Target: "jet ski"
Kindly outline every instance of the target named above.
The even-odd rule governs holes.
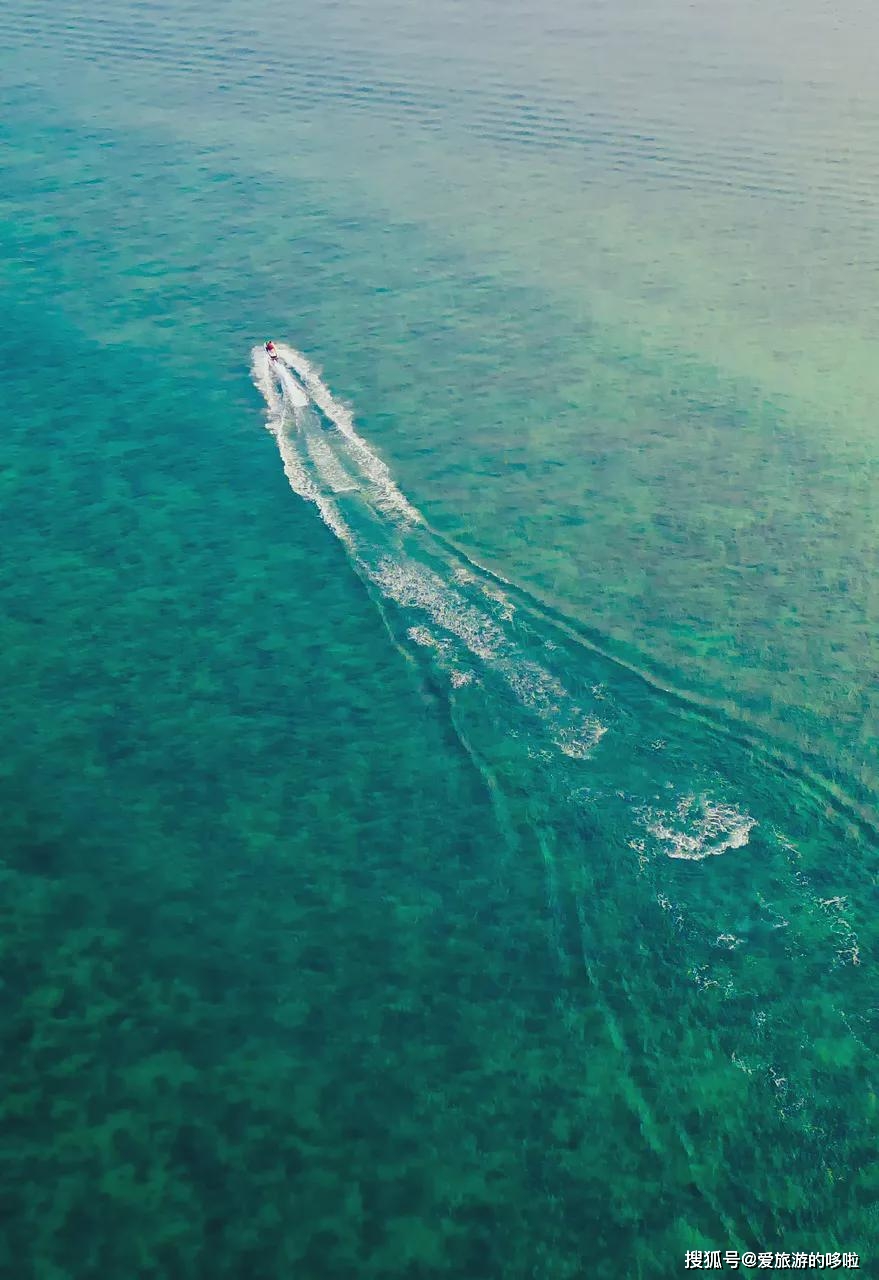
[[[284,398],[295,408],[305,408],[309,403],[308,396],[304,388],[290,370],[271,340],[264,342],[264,349],[270,361],[270,365],[279,383]]]

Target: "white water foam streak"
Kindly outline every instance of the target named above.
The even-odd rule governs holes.
[[[422,516],[408,501],[393,481],[388,467],[369,447],[356,430],[352,411],[337,400],[323,381],[318,370],[305,355],[287,344],[278,344],[277,349],[283,360],[290,364],[302,380],[308,394],[324,415],[340,432],[364,473],[375,484],[390,508],[412,523],[421,523]]]

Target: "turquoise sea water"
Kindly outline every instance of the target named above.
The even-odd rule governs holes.
[[[2,262],[0,660],[2,667],[2,1268],[19,1277],[668,1277],[683,1271],[685,1249],[854,1250],[869,1275],[876,1229],[879,600],[876,591],[877,106],[874,12],[812,0],[794,10],[661,4],[360,6],[107,4],[9,2],[0,16]],[[310,389],[312,408],[296,411],[257,353],[271,334]]]

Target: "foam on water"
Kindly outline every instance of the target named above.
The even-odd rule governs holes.
[[[395,484],[386,465],[366,444],[356,431],[352,412],[335,398],[320,376],[319,370],[311,363],[305,355],[293,347],[285,344],[278,344],[277,348],[282,358],[292,366],[302,379],[308,394],[328,420],[335,425],[362,469],[377,487],[391,509],[412,522],[420,521],[421,516],[403,495]]]
[[[269,364],[276,375],[281,385],[284,397],[295,409],[304,409],[308,403],[308,398],[304,390],[280,360],[276,362],[269,360]]]
[[[297,440],[287,430],[288,416],[290,408],[286,395],[279,392],[268,355],[263,348],[254,348],[252,363],[253,382],[266,400],[266,427],[276,440],[286,476],[293,491],[300,497],[316,506],[323,521],[342,542],[351,542],[351,534],[333,502],[312,481],[305,466]]]
[[[307,450],[317,470],[326,479],[334,493],[353,492],[360,487],[331,450],[320,434],[312,432],[305,437]]]
[[[668,857],[694,861],[720,855],[731,849],[739,849],[747,845],[755,820],[731,804],[713,802],[708,796],[683,795],[672,811],[661,812],[651,811],[644,817],[647,830],[655,837]]]

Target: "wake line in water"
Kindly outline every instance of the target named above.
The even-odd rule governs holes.
[[[322,519],[341,541],[359,573],[386,600],[423,619],[406,630],[411,641],[432,649],[454,688],[472,681],[477,673],[469,668],[475,663],[482,678],[500,677],[520,708],[538,720],[552,736],[558,748],[571,758],[586,758],[606,731],[597,716],[577,702],[558,679],[520,651],[503,616],[507,604],[486,584],[473,584],[472,576],[460,564],[450,566],[448,555],[440,549],[419,513],[398,489],[387,467],[356,432],[351,412],[336,400],[308,359],[290,346],[277,345],[283,361],[293,369],[332,430],[325,430],[313,409],[295,403],[297,384],[284,364],[276,367],[258,350],[254,353],[254,380],[264,396],[268,409],[267,426],[277,441],[292,489],[317,507]],[[348,498],[349,506],[344,516],[338,503]]]
[[[625,667],[590,644],[521,590],[480,566],[434,532],[397,486],[388,468],[357,432],[351,411],[335,398],[312,363],[294,348],[278,344],[284,364],[274,367],[260,348],[253,355],[253,380],[265,399],[267,421],[293,492],[315,507],[374,600],[396,645],[433,670],[443,686],[454,731],[487,784],[510,853],[541,859],[545,881],[548,937],[567,991],[577,972],[587,977],[610,1023],[619,1017],[621,995],[607,969],[647,896],[657,918],[650,927],[673,939],[679,966],[701,998],[758,1001],[751,1030],[739,1028],[728,1048],[733,1065],[749,1072],[759,1067],[784,1115],[803,1107],[813,1087],[808,1064],[788,1058],[782,1030],[774,1056],[766,1022],[778,994],[776,939],[810,958],[820,946],[820,963],[832,970],[860,964],[861,944],[847,905],[853,875],[830,889],[825,876],[812,880],[795,841],[776,823],[772,780],[764,787],[770,808],[758,821],[742,804],[737,761],[721,776],[710,762],[729,749],[715,743],[706,720],[681,720],[667,698],[649,695],[650,680],[629,681]],[[826,1011],[819,993],[802,1014],[816,1039],[822,1035]],[[725,865],[741,865],[734,881],[713,878],[707,870],[721,854]],[[697,880],[682,881],[675,871],[703,864]],[[609,940],[603,920],[609,914],[619,931]],[[796,1090],[786,1082],[801,1072]],[[774,1092],[784,1077],[785,1096]],[[302,405],[300,383],[310,400]]]
[[[760,757],[782,779],[789,779],[806,786],[828,806],[873,841],[879,840],[879,828],[874,809],[870,809],[851,790],[822,772],[820,758],[808,756],[803,748],[796,754],[782,745],[753,722],[733,713],[727,704],[674,683],[667,674],[660,675],[649,666],[647,660],[635,661],[621,654],[607,638],[579,619],[568,616],[529,589],[512,582],[496,571],[482,564],[444,535],[432,529],[435,541],[452,555],[464,561],[480,574],[502,588],[512,602],[520,601],[529,612],[576,643],[659,694],[684,715],[712,730],[720,731],[733,743]]]
[[[719,777],[694,774],[688,763],[665,766],[660,732],[651,743],[650,714],[642,703],[637,721],[628,720],[587,669],[592,662],[619,664],[572,633],[579,652],[562,654],[548,629],[564,644],[567,629],[517,588],[479,566],[434,533],[396,485],[387,467],[356,431],[352,412],[335,398],[312,363],[293,347],[278,345],[285,364],[273,368],[261,348],[254,351],[253,376],[267,404],[267,426],[275,438],[291,489],[312,505],[343,546],[351,563],[374,597],[397,643],[425,654],[445,680],[456,729],[471,758],[476,737],[487,743],[488,756],[476,762],[485,776],[494,779],[497,769],[488,759],[502,742],[517,741],[534,768],[542,768],[554,803],[584,796],[605,815],[623,810],[613,821],[622,845],[635,853],[641,868],[655,861],[700,862],[747,848],[757,823]],[[301,391],[292,368],[316,408],[300,405]],[[587,769],[560,782],[563,760],[571,770]],[[782,833],[779,847],[788,872],[792,869]],[[808,892],[808,884],[794,867],[798,891]],[[462,725],[464,710],[474,719],[475,730]],[[582,675],[572,692],[570,680],[579,668]],[[397,625],[387,616],[387,607],[397,610]],[[509,784],[521,791],[521,779]]]
[[[502,579],[454,550],[430,528],[395,483],[388,468],[357,432],[351,410],[339,403],[306,356],[289,345],[276,344],[283,363],[274,366],[259,348],[253,352],[253,377],[267,405],[267,427],[275,437],[292,489],[317,508],[321,518],[343,545],[352,564],[382,605],[392,605],[403,614],[400,639],[427,652],[451,685],[450,693],[481,685],[502,736],[522,739],[532,759],[591,762],[610,729],[602,713],[611,707],[589,677],[573,690],[559,669],[560,657],[523,607],[520,592],[511,593]],[[671,796],[629,794],[628,815],[638,823],[636,838],[652,840],[655,850],[673,858],[701,859],[743,846],[755,822],[728,800],[716,801],[690,787]],[[594,781],[606,788],[632,751],[620,741],[611,759],[595,771]],[[313,404],[300,405],[300,381]]]
[[[293,405],[288,372],[270,368],[261,351],[254,352],[254,379],[267,401],[267,427],[276,439],[292,489],[315,506],[377,602],[396,639],[416,646],[446,678],[451,719],[462,745],[489,786],[496,813],[508,844],[523,855],[539,850],[546,887],[547,936],[567,992],[580,1000],[577,969],[585,963],[594,994],[599,998],[596,973],[588,957],[600,948],[589,921],[596,909],[596,896],[571,869],[567,834],[575,835],[569,817],[556,821],[556,801],[564,814],[576,789],[573,776],[596,760],[609,729],[599,714],[601,693],[590,680],[571,688],[551,659],[555,650],[522,619],[496,580],[480,575],[472,564],[449,554],[395,484],[387,468],[356,432],[350,412],[336,401],[311,364],[293,348],[278,346],[280,354],[298,375],[323,419],[312,408]],[[629,1101],[648,1133],[658,1134],[659,1125],[634,1077],[627,1075]],[[617,1019],[608,1000],[599,999],[604,1019],[613,1027]],[[717,826],[706,834],[706,853],[720,851],[707,845],[717,835]]]
[[[677,687],[614,651],[603,638],[593,634],[588,627],[561,614],[557,610],[474,559],[436,531],[430,530],[433,543],[455,561],[462,563],[506,593],[509,608],[514,599],[553,626],[560,627],[579,643],[587,645],[594,653],[641,680],[661,694],[676,700],[687,715],[707,716],[711,729],[719,728],[747,748],[761,753],[769,766],[805,782],[867,832],[871,838],[879,838],[879,830],[869,810],[837,781],[826,778],[819,768],[800,755],[795,757],[752,725],[731,716],[714,701]],[[301,379],[315,405],[340,432],[373,488],[372,500],[388,513],[401,515],[412,522],[426,526],[423,516],[412,506],[393,481],[389,470],[356,432],[352,411],[333,396],[311,360],[290,345],[280,344],[276,348]],[[358,487],[355,482],[343,480],[341,470],[333,481],[334,464],[327,450],[323,452],[323,473],[333,493]],[[282,380],[290,376],[282,366],[279,371]],[[699,852],[672,856],[699,857]],[[569,748],[574,755],[581,749],[574,744]]]
[[[291,489],[317,509],[376,601],[397,643],[425,654],[445,680],[457,733],[485,776],[497,782],[499,771],[509,770],[507,743],[516,743],[528,768],[540,771],[549,809],[571,803],[582,807],[582,796],[617,833],[621,845],[636,853],[640,868],[656,862],[700,862],[747,848],[757,823],[717,774],[702,775],[685,760],[667,761],[648,704],[642,703],[634,720],[601,685],[608,659],[590,649],[563,652],[564,629],[546,637],[553,624],[538,606],[536,613],[521,592],[460,554],[434,533],[396,485],[386,465],[357,433],[351,411],[336,400],[313,364],[293,347],[278,345],[285,364],[273,368],[261,348],[254,352],[253,377],[267,404],[267,427],[275,438]],[[817,903],[779,833],[776,849],[812,911]],[[522,778],[508,771],[507,786],[521,794]],[[312,404],[302,406],[300,384],[305,387]],[[719,920],[716,936],[733,927]]]
[[[688,765],[663,766],[661,732],[650,743],[650,720],[644,704],[633,723],[606,693],[587,669],[597,661],[626,669],[596,647],[583,648],[583,639],[517,588],[478,565],[433,532],[396,485],[388,468],[356,431],[352,412],[335,398],[312,363],[292,346],[278,345],[284,363],[272,367],[261,349],[254,352],[253,375],[267,405],[267,427],[275,437],[291,489],[311,504],[344,547],[349,560],[374,597],[397,644],[426,655],[445,680],[456,733],[484,776],[493,781],[495,800],[503,787],[493,758],[504,742],[516,741],[534,769],[543,770],[542,784],[555,806],[585,794],[617,831],[622,845],[635,853],[641,869],[653,862],[699,862],[746,849],[757,823],[717,775],[696,775]],[[556,640],[573,639],[579,652],[564,654],[547,634],[555,629]],[[507,786],[521,793],[521,778],[510,775]],[[297,375],[313,403],[303,406]],[[731,931],[732,923],[719,921],[715,936]],[[817,901],[802,878],[796,890]],[[791,871],[790,855],[779,845],[787,873]],[[564,777],[562,765],[587,774]],[[467,728],[461,718],[466,712],[477,728]],[[552,861],[543,838],[544,860],[549,869]],[[572,690],[570,680],[579,669],[581,677]]]
[[[356,431],[351,411],[335,399],[320,377],[318,371],[304,355],[290,346],[280,343],[277,349],[281,356],[299,375],[310,397],[325,416],[338,430],[344,438],[353,457],[362,468],[364,473],[376,487],[378,493],[387,505],[412,522],[421,522],[422,518],[405,498],[393,481],[388,468],[369,448]]]

